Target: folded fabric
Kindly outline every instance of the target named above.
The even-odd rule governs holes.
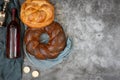
[[[0,28],[0,80],[21,80],[22,76],[22,72],[21,68],[22,69],[23,58],[21,55],[21,58],[15,59],[7,59],[6,56],[6,26],[2,26],[4,27]],[[19,21],[20,21],[19,19],[19,15],[20,7],[19,0],[10,0],[10,3],[8,4],[6,12],[7,12],[5,24],[7,25],[11,20],[11,9],[14,8],[12,7],[17,8],[18,13],[17,17]],[[22,30],[21,35],[22,36],[23,36],[24,30],[24,26],[21,22],[19,22],[21,26],[21,32]],[[3,4],[3,0],[0,0],[0,10],[2,10]],[[23,53],[22,47],[21,48],[21,53]],[[22,42],[22,37],[21,39],[21,44]],[[22,46],[22,44],[20,45]]]

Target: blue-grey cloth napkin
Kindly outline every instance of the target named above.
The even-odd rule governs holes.
[[[23,59],[23,55],[19,58],[17,59],[7,59],[6,56],[6,27],[11,20],[11,9],[13,8],[17,8],[18,13],[17,18],[20,24],[21,28],[21,37],[23,37],[24,30],[24,26],[23,25],[20,21],[19,19],[19,15],[20,7],[19,0],[10,0],[10,2],[7,7],[6,11],[7,13],[5,23],[5,27],[4,25],[1,29],[0,27],[0,80],[21,80],[22,76],[22,69],[21,71],[22,67]],[[0,11],[2,10],[3,4],[3,0],[0,0]],[[22,53],[23,53],[22,50],[23,51],[21,46],[21,54]],[[21,43],[22,43],[22,39],[24,38],[21,38]],[[22,44],[20,45],[22,46]]]
[[[36,58],[28,53],[27,52],[25,46],[24,47],[24,51],[29,61],[36,67],[38,67],[38,69],[40,69],[42,71],[49,69],[53,67],[58,64],[59,64],[65,59],[67,59],[70,54],[70,52],[72,48],[72,39],[68,38],[67,41],[65,49],[63,51],[62,50],[60,54],[57,58],[53,59],[41,60],[36,59]],[[47,40],[47,39],[46,38],[46,40]]]

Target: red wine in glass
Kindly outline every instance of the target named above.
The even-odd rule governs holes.
[[[20,49],[20,26],[16,19],[17,12],[16,8],[12,8],[12,19],[10,23],[8,24],[7,29],[7,34],[6,38],[7,36],[6,49],[6,54],[7,58],[13,59],[18,58],[21,56]]]

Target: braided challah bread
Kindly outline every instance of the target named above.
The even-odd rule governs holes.
[[[22,4],[21,9],[20,16],[23,23],[27,25],[28,27],[37,28],[41,28],[46,26],[52,23],[54,19],[54,6],[51,4],[50,3],[48,0],[27,0]]]
[[[47,59],[51,59],[56,58],[65,47],[66,45],[66,39],[65,34],[60,24],[56,22],[53,22],[53,23],[46,27],[42,28],[28,28],[26,31],[25,35],[24,40],[26,47],[27,52],[28,52],[32,55],[39,59],[43,59],[43,60]],[[41,43],[39,39],[40,39],[41,34],[44,34],[42,33],[47,33],[49,36],[49,40],[47,44],[43,43]]]

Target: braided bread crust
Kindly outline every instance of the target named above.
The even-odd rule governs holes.
[[[26,45],[26,50],[32,55],[39,59],[45,60],[46,59],[52,59],[56,58],[65,47],[66,45],[66,39],[65,34],[60,24],[56,22],[53,22],[53,23],[46,27],[37,29],[35,28],[29,28],[27,29],[25,34],[24,41]],[[49,40],[47,44],[41,43],[39,39],[39,38],[42,33],[47,33],[49,36]]]
[[[20,17],[23,23],[30,27],[35,28],[41,28],[46,26],[52,23],[54,19],[54,6],[51,4],[50,4],[48,0],[27,0],[22,4],[20,13]]]

